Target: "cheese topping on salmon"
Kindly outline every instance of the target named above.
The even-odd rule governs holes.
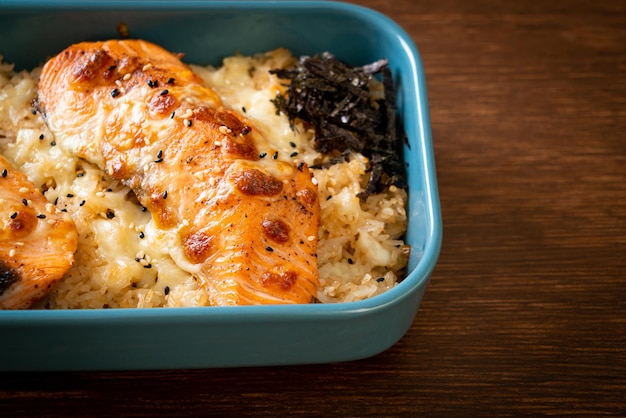
[[[294,165],[277,157],[276,151],[253,125],[239,113],[225,107],[218,96],[175,55],[154,44],[139,40],[116,41],[74,44],[46,63],[40,77],[37,105],[59,146],[96,165],[131,188],[140,203],[148,209],[170,248],[170,254],[179,266],[195,274],[208,291],[210,305],[274,304],[279,303],[310,303],[319,285],[316,254],[320,209],[317,189],[306,164]]]

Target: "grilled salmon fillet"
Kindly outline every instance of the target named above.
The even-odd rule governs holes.
[[[68,214],[63,213],[50,203],[25,175],[13,169],[5,158],[0,155],[0,309],[27,309],[46,295],[74,263],[74,256],[78,243],[77,229]]]
[[[240,114],[223,106],[219,97],[175,55],[156,45],[142,40],[111,40],[70,46],[45,64],[40,76],[37,106],[60,146],[97,165],[112,177],[121,181],[132,189],[141,205],[149,210],[176,263],[196,276],[207,290],[210,305],[226,305],[308,303],[312,301],[319,285],[316,252],[320,212],[317,189],[307,165],[283,161],[268,141]]]

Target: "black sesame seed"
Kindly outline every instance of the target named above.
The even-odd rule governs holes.
[[[23,197],[22,202],[24,206],[28,206],[28,200],[24,198]]]
[[[69,198],[75,197],[74,196],[74,194],[69,193],[65,196]]]
[[[298,155],[298,152],[292,152],[290,155],[290,157],[294,157]]]
[[[83,207],[86,202],[85,200],[82,200],[79,205],[79,206]]]
[[[143,266],[144,268],[148,269],[152,268],[152,264],[147,264]]]
[[[160,95],[163,96],[168,94],[170,92],[166,89],[162,91],[161,91]]]
[[[278,157],[278,151],[276,151],[273,155],[273,159],[275,159],[275,161]]]
[[[162,199],[167,199],[168,196],[168,192],[166,191],[164,191],[162,197],[164,198]]]
[[[64,208],[60,210],[62,211],[60,212],[64,212],[67,213],[67,209],[65,208]]]
[[[297,146],[294,142],[290,141],[290,145],[292,148],[296,148]]]
[[[1,174],[3,178],[7,177],[8,173],[8,170],[7,169],[3,169]]]
[[[246,113],[246,108],[244,107],[242,107],[242,112],[245,113]]]
[[[272,247],[268,246],[266,248],[267,251],[272,252],[274,251]]]
[[[301,162],[297,165],[297,169],[301,172],[303,171],[304,163],[305,162]]]
[[[31,109],[31,114],[36,115],[37,114],[37,110],[35,109]]]
[[[142,212],[146,212],[147,210],[148,209],[144,206],[141,207]]]
[[[328,201],[329,200],[332,198],[332,195],[328,195],[330,196],[327,196],[326,200]]]
[[[10,214],[10,218],[13,219],[15,219],[16,218],[18,214],[17,212],[14,212]]]
[[[113,219],[115,217],[115,213],[112,210],[108,209],[106,213],[107,220],[108,219]]]
[[[107,69],[110,71],[112,71],[116,69],[116,65],[112,65]]]
[[[170,119],[173,119],[175,116],[175,112],[176,114],[175,110],[173,113],[172,111],[172,115],[171,113]]]
[[[188,119],[186,122],[187,126],[190,127],[192,126],[192,120]]]
[[[158,80],[151,80],[151,79],[147,81],[148,86],[152,88],[154,88],[158,86]]]
[[[46,215],[44,214],[39,214],[38,213],[37,218],[41,219],[45,219],[46,217]]]
[[[54,147],[55,145],[56,147],[56,143],[57,142],[54,141],[50,142],[50,145]]]
[[[354,262],[352,258],[348,258],[348,264],[354,264]]]
[[[58,201],[58,199],[60,198],[56,197],[54,203],[54,205],[57,205]]]
[[[166,286],[164,289],[164,294],[167,296],[169,294],[170,290],[169,286]]]
[[[174,78],[169,78],[167,82],[167,84],[174,84],[175,80]]]
[[[241,132],[242,135],[246,135],[250,133],[251,129],[249,126],[244,126],[244,127]]]
[[[261,159],[267,156],[267,153],[264,152],[259,154],[259,158]]]
[[[116,88],[111,91],[111,95],[113,98],[117,97],[121,94],[119,90]]]
[[[44,134],[42,133],[41,135],[40,133],[39,140],[43,140],[44,138]]]
[[[141,239],[145,238],[145,234],[142,230],[141,232],[140,230],[139,237]]]
[[[377,283],[378,281],[379,283],[384,281],[385,280],[384,277],[380,277],[376,279]]]

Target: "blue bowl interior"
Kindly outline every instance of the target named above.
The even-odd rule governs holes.
[[[184,53],[186,63],[219,65],[222,59],[237,52],[252,54],[280,47],[290,48],[296,55],[310,55],[327,51],[354,65],[360,65],[387,57],[398,87],[399,115],[404,124],[409,143],[404,149],[409,183],[409,227],[406,238],[412,249],[407,278],[396,287],[382,295],[360,302],[340,304],[275,307],[204,308],[142,311],[121,310],[115,313],[105,310],[70,312],[0,312],[0,330],[18,323],[29,324],[37,328],[51,321],[60,328],[74,322],[74,333],[84,332],[84,328],[98,320],[113,327],[130,318],[138,325],[154,325],[155,321],[169,323],[173,326],[187,322],[190,327],[201,326],[209,317],[213,327],[234,322],[249,324],[261,318],[266,327],[282,325],[275,333],[288,333],[292,327],[318,320],[317,326],[342,316],[341,327],[353,327],[333,352],[323,355],[310,349],[306,358],[296,356],[277,361],[268,351],[255,361],[241,361],[236,351],[216,363],[196,362],[171,363],[170,367],[190,367],[212,365],[251,365],[295,363],[349,359],[348,349],[358,358],[387,348],[404,334],[412,321],[438,256],[441,243],[441,220],[435,173],[424,73],[416,47],[406,33],[391,20],[371,10],[337,2],[217,2],[183,1],[176,2],[116,1],[49,2],[27,1],[7,1],[0,5],[0,53],[6,62],[15,63],[17,69],[33,68],[74,42],[118,38],[117,25],[125,22],[132,38],[142,38],[159,44],[170,50]],[[366,335],[371,336],[372,330],[388,334],[374,347],[359,351],[353,345]],[[318,340],[328,346],[343,328]],[[197,341],[198,350],[209,349],[215,340]],[[144,359],[143,367],[155,367],[159,359],[155,356],[151,362]],[[378,319],[370,313],[387,309],[389,314]],[[128,367],[119,360],[105,368]],[[288,345],[290,339],[283,336],[276,340]],[[228,343],[223,341],[220,350],[229,350]],[[132,332],[126,328],[122,335],[128,337]],[[231,330],[231,340],[237,341]],[[25,338],[23,344],[33,342]]]

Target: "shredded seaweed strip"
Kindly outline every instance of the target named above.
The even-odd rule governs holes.
[[[315,129],[315,149],[329,157],[325,165],[331,165],[348,159],[351,152],[359,152],[369,159],[369,177],[367,185],[359,197],[364,201],[371,193],[379,193],[391,185],[403,188],[407,187],[405,170],[402,155],[402,145],[407,140],[400,124],[396,123],[395,89],[388,61],[384,59],[359,67],[353,67],[336,59],[332,54],[326,52],[320,55],[301,57],[297,65],[284,69],[274,69],[269,72],[277,75],[278,79],[289,80],[285,84],[287,95],[278,94],[273,101],[278,113],[282,112],[288,116],[293,129],[295,120],[299,119]],[[384,89],[384,98],[373,102],[370,90],[370,80],[379,73]]]

